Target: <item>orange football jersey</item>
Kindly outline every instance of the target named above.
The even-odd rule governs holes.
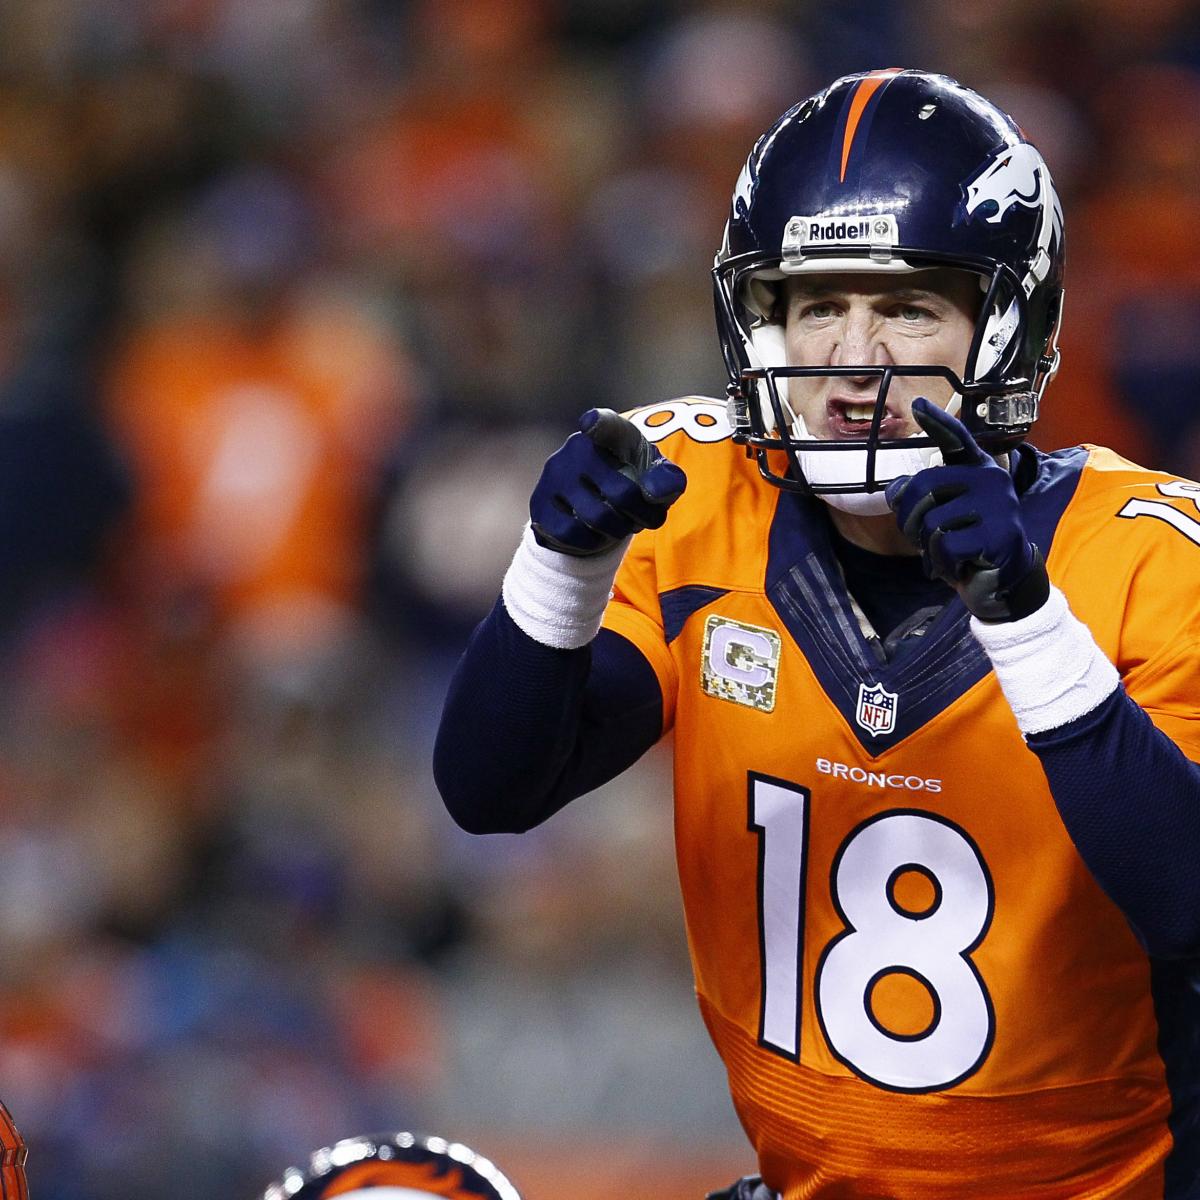
[[[630,416],[689,477],[663,528],[636,537],[619,574],[604,625],[635,644],[656,671],[664,698],[664,728],[674,728],[677,856],[699,1003],[766,1181],[789,1200],[811,1197],[1073,1199],[1163,1197],[1171,1102],[1150,959],[1069,841],[1036,756],[1026,746],[959,601],[946,605],[914,647],[887,663],[875,650],[842,583],[819,502],[768,486],[730,436],[723,404],[691,398],[634,411]],[[1193,761],[1200,758],[1200,486],[1141,469],[1100,448],[1084,447],[1045,456],[1021,504],[1030,535],[1046,551],[1050,577],[1117,667],[1130,694]]]

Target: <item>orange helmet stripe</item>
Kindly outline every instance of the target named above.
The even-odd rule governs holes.
[[[903,68],[889,68],[868,73],[857,84],[852,98],[844,132],[839,182],[844,182],[851,148],[862,115],[869,101],[875,92],[904,70]]]

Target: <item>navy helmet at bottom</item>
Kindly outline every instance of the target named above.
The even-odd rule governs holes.
[[[439,1197],[451,1200],[522,1200],[519,1191],[493,1163],[463,1145],[436,1137],[401,1132],[348,1138],[313,1153],[306,1167],[289,1167],[280,1180],[270,1185],[258,1200],[321,1200],[336,1197],[340,1200],[419,1200],[424,1197]]]

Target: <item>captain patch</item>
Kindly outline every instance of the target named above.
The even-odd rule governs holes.
[[[775,706],[778,670],[781,650],[781,638],[775,631],[743,623],[716,615],[711,615],[706,619],[701,670],[701,687],[708,695],[769,713]]]

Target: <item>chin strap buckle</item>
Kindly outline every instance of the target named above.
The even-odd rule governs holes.
[[[991,396],[979,402],[976,408],[976,413],[986,426],[996,427],[1029,426],[1037,419],[1039,408],[1038,394],[1032,391],[1026,391]]]
[[[728,418],[732,431],[732,440],[738,444],[747,444],[752,433],[752,426],[749,407],[750,400],[742,385],[730,383],[727,387],[726,409]]]

